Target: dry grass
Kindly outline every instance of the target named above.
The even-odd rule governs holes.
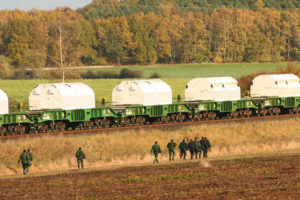
[[[44,171],[74,168],[76,165],[74,154],[78,147],[81,146],[87,155],[87,159],[85,163],[87,167],[109,166],[118,164],[145,163],[150,163],[153,158],[149,150],[156,139],[161,146],[163,153],[160,157],[160,160],[167,160],[168,155],[166,145],[172,137],[178,144],[184,138],[191,138],[205,136],[209,138],[213,147],[208,156],[217,156],[247,154],[254,153],[293,150],[300,150],[300,127],[298,126],[300,119],[290,119],[286,120],[261,122],[250,122],[226,124],[210,125],[192,126],[178,129],[160,130],[147,130],[137,131],[135,130],[105,135],[65,136],[58,136],[54,137],[48,136],[37,138],[29,138],[18,140],[13,140],[1,141],[1,146],[0,157],[1,161],[0,166],[0,174],[12,174],[21,173],[21,166],[17,164],[18,157],[24,148],[30,148],[34,155],[34,162],[31,171]]]

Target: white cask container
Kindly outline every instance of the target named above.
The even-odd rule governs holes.
[[[30,110],[58,109],[68,110],[77,109],[82,109],[95,108],[95,95],[93,90],[88,86],[82,83],[53,83],[49,84],[40,84],[30,92],[29,101]]]
[[[127,81],[123,81],[116,86],[113,90],[112,95],[112,101],[113,105],[142,105],[146,106],[153,105],[164,105],[172,103],[172,90],[170,86],[163,81],[158,79],[153,80],[141,80]]]
[[[7,94],[2,90],[0,88],[0,114],[8,114],[9,112],[9,102]]]
[[[185,93],[185,100],[188,101],[199,101],[203,100],[224,101],[239,100],[241,97],[241,92],[237,80],[231,77],[209,77],[207,78],[197,78],[193,79],[187,83]]]
[[[299,77],[293,74],[272,74],[270,75],[260,75],[253,79],[253,82],[250,89],[250,93],[251,97],[269,97],[274,96],[279,97],[283,97],[300,96],[300,88]]]

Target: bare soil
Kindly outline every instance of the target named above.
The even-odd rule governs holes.
[[[187,161],[183,163],[161,164],[150,166],[129,167],[111,170],[93,170],[71,171],[53,175],[49,175],[35,176],[29,175],[25,177],[5,177],[0,179],[0,199],[6,200],[11,199],[89,199],[162,199],[166,200],[181,199],[259,199],[274,199],[294,200],[300,197],[300,154],[281,154],[272,156],[224,160],[200,161]]]

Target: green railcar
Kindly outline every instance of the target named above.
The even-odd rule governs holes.
[[[186,105],[183,103],[172,103],[174,104],[148,106],[136,105],[124,106],[121,110],[119,107],[119,112],[121,113],[121,117],[122,123],[126,125],[131,123],[136,124],[143,124],[148,122],[153,123],[158,122],[162,122],[166,123],[170,121],[183,121],[191,112],[190,108]]]
[[[10,134],[15,134],[13,133],[19,134],[28,133],[33,125],[32,116],[26,113],[11,113],[9,114],[1,114],[0,117],[0,133],[1,135]]]
[[[259,106],[259,111],[261,115],[267,115],[267,114],[271,115],[275,114],[277,115],[281,113],[299,113],[300,111],[300,97],[262,97],[260,98],[255,98],[254,100],[259,103],[260,107]]]
[[[83,129],[87,129],[104,126],[108,126],[115,122],[117,115],[112,109],[105,107],[101,108],[88,109],[66,110],[54,110],[40,111],[36,111],[29,113],[33,116],[35,123],[35,132],[45,132],[50,129],[53,131],[55,130],[60,131],[71,128],[74,129],[79,128]]]
[[[204,101],[192,102],[188,102],[188,104],[193,111],[192,110],[193,115],[196,120],[205,119],[213,119],[223,117],[234,117],[244,116],[248,117],[256,113],[259,106],[259,103],[253,100],[254,99],[250,99],[246,98],[248,99],[244,99],[233,101]]]

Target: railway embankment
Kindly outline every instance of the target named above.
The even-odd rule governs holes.
[[[87,156],[86,163],[86,167],[110,166],[117,165],[151,163],[153,158],[149,151],[155,140],[162,146],[162,153],[159,158],[162,162],[168,160],[168,154],[166,146],[170,139],[174,139],[178,144],[184,138],[194,139],[196,137],[206,136],[210,140],[212,147],[209,157],[220,156],[282,151],[300,150],[300,137],[299,118],[261,121],[246,121],[242,123],[238,123],[204,124],[179,127],[176,129],[171,128],[157,129],[136,129],[124,131],[117,131],[113,134],[73,135],[66,136],[62,135],[21,138],[17,140],[2,140],[0,156],[2,162],[0,164],[0,175],[17,174],[22,172],[20,165],[17,165],[18,158],[23,149],[31,149],[34,155],[33,165],[30,172],[40,172],[71,169],[76,167],[75,152],[78,147],[82,147]],[[177,150],[176,159],[179,159]]]

